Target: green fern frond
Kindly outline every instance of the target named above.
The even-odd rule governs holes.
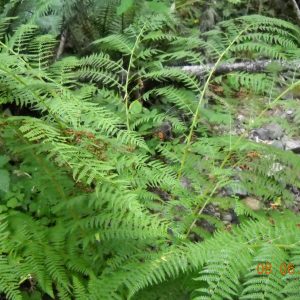
[[[145,79],[153,79],[157,81],[164,81],[172,79],[173,80],[177,80],[183,84],[188,88],[194,91],[198,91],[199,89],[199,84],[196,78],[197,77],[195,77],[184,72],[179,69],[173,68],[174,69],[168,68],[163,69],[165,70],[159,70],[151,72],[148,73],[143,76]]]

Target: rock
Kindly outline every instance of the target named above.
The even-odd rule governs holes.
[[[247,197],[241,201],[248,207],[254,211],[257,211],[261,209],[261,202],[258,200],[254,198],[250,197]]]
[[[283,130],[280,125],[276,124],[277,123],[273,123],[264,126],[253,131],[253,134],[262,140],[273,140],[281,138],[283,135]]]
[[[216,227],[212,224],[206,220],[204,219],[200,219],[202,220],[197,220],[196,223],[196,225],[206,230],[211,233],[213,233],[216,229]]]
[[[214,215],[216,218],[220,218],[221,216],[222,215],[218,212],[215,212]]]
[[[223,214],[222,220],[226,222],[231,222],[233,219],[232,215],[229,213],[224,215]]]
[[[270,125],[266,125],[265,128],[268,132],[269,136],[269,140],[270,139],[272,140],[277,139],[283,136],[283,129],[277,124],[268,124]]]
[[[295,116],[293,111],[292,110],[288,110],[287,112],[286,110],[285,117],[286,118],[288,122],[292,122],[293,121]]]
[[[212,204],[208,204],[203,211],[203,213],[209,215],[214,216],[216,212],[217,213],[219,212],[219,208],[215,205],[211,203]]]
[[[199,235],[194,232],[190,233],[190,234],[188,238],[192,241],[195,242],[199,242],[203,241],[203,238],[199,236]]]
[[[285,148],[285,146],[283,142],[278,140],[275,140],[271,145],[279,149],[284,150]]]
[[[222,215],[221,219],[223,223],[227,225],[232,224],[239,224],[239,222],[240,222],[238,217],[233,209],[229,209],[229,211],[226,211],[222,213]]]
[[[293,115],[294,111],[292,109],[288,109],[285,113],[287,113],[285,114],[289,116]]]
[[[296,153],[300,153],[300,140],[286,140],[285,143],[285,150],[290,150]]]
[[[257,137],[262,140],[268,140],[269,138],[268,132],[267,130],[263,128],[260,128],[255,130],[254,129],[253,133],[255,137]]]

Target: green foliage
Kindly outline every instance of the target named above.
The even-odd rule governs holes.
[[[196,278],[199,283],[200,288],[196,290],[194,299],[229,299],[233,297],[240,299],[249,299],[265,297],[269,299],[279,299],[299,295],[299,290],[289,289],[283,289],[288,282],[295,282],[299,276],[292,271],[289,273],[282,267],[284,263],[291,261],[294,256],[293,252],[298,246],[297,236],[300,232],[296,227],[295,223],[289,223],[289,229],[285,227],[288,225],[280,219],[275,221],[275,225],[265,224],[262,221],[258,224],[247,224],[240,228],[241,232],[235,235],[225,234],[221,234],[213,239],[214,243],[208,255],[206,264],[200,273],[200,277]],[[270,267],[269,271],[261,269],[269,262]],[[294,221],[298,220],[294,217]]]
[[[294,199],[289,187],[299,188],[300,159],[296,154],[284,152],[233,134],[231,128],[238,105],[229,105],[233,95],[243,89],[255,99],[278,93],[283,81],[272,73],[230,73],[226,75],[214,75],[215,67],[203,79],[183,71],[179,64],[223,63],[246,58],[280,59],[285,62],[294,57],[299,49],[299,28],[285,21],[257,15],[247,16],[222,22],[211,31],[201,34],[181,35],[171,9],[158,14],[154,7],[167,4],[155,0],[147,4],[135,1],[107,1],[84,7],[83,15],[96,6],[100,22],[106,29],[96,35],[91,54],[82,56],[68,56],[57,59],[55,53],[59,43],[57,36],[64,22],[69,25],[79,17],[80,1],[39,1],[36,11],[29,17],[27,7],[34,7],[32,1],[11,1],[6,3],[0,27],[0,102],[12,115],[2,113],[0,121],[0,225],[0,291],[9,299],[31,299],[46,296],[56,299],[166,299],[185,297],[193,299],[248,299],[268,293],[272,299],[299,296],[299,290],[290,276],[281,277],[278,273],[267,276],[258,275],[255,268],[259,262],[270,261],[276,271],[282,262],[289,261],[299,265],[299,225],[296,217],[284,210]],[[209,211],[210,204],[224,214],[234,209],[242,217],[251,216],[251,220],[230,230],[219,217]],[[263,207],[262,213],[255,213],[244,207],[236,192],[227,193],[236,183],[250,195],[259,199]],[[282,203],[282,214],[268,218],[270,204],[279,198]],[[54,30],[45,30],[41,23],[58,18]],[[295,86],[295,80],[288,74],[283,83],[289,88]],[[14,9],[23,11],[18,20],[11,18]],[[263,110],[271,105],[262,101]],[[275,96],[272,105],[281,100]],[[180,288],[172,292],[176,283]],[[138,8],[146,14],[139,15]],[[12,110],[15,105],[20,113]]]

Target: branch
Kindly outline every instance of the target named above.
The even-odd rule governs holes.
[[[224,63],[219,65],[216,69],[214,74],[217,75],[225,74],[231,72],[239,71],[254,72],[260,72],[264,70],[272,63],[276,63],[281,67],[281,71],[289,70],[298,69],[300,68],[300,60],[287,61],[271,60],[259,60],[255,61],[251,61],[232,63]],[[214,64],[208,64],[204,65],[200,65],[186,66],[180,67],[182,70],[197,76],[202,77],[208,73],[214,66]]]

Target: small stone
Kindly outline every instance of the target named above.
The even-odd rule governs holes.
[[[283,129],[278,124],[274,123],[275,124],[269,124],[264,127],[268,132],[269,138],[270,139],[272,140],[277,139],[281,137],[282,137],[283,133]]]
[[[294,111],[291,109],[288,110],[284,112],[286,113],[282,116],[285,117],[289,122],[293,121],[293,120],[295,116]]]
[[[255,137],[257,137],[262,140],[268,140],[269,138],[268,132],[267,130],[263,128],[261,128],[254,130],[254,132],[253,133]]]
[[[234,219],[233,218],[231,214],[225,214],[224,216],[223,214],[222,220],[226,222],[230,222]]]
[[[283,142],[279,141],[280,140],[275,140],[271,145],[279,149],[284,150],[285,147]]]
[[[213,233],[215,231],[216,227],[212,224],[206,220],[204,219],[200,219],[202,220],[198,220],[196,223],[197,226],[201,227],[211,233]]]
[[[261,202],[258,200],[254,198],[250,197],[246,197],[246,198],[242,200],[245,205],[254,211],[257,211],[261,209]]]
[[[190,232],[189,239],[194,242],[199,242],[203,241],[203,238],[202,238],[197,234],[193,232],[191,234]]]
[[[222,215],[218,212],[215,212],[214,215],[216,218],[220,218],[221,216]]]
[[[296,153],[300,153],[300,140],[289,140],[285,141],[285,148],[286,150],[290,150]]]
[[[205,214],[213,216],[216,211],[216,208],[212,205],[207,205],[203,211],[204,214],[205,212]]]
[[[278,124],[274,123],[272,123],[264,126],[253,131],[253,134],[262,140],[273,140],[278,139],[283,136],[283,129]]]

